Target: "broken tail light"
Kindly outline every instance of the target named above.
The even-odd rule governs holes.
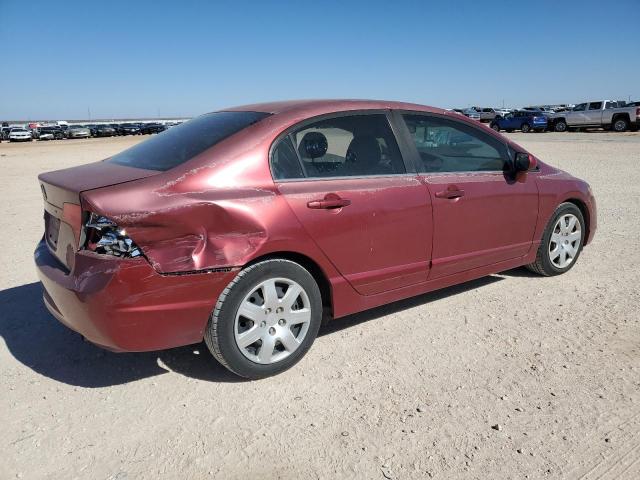
[[[127,235],[125,229],[118,227],[116,223],[106,217],[94,213],[90,213],[84,226],[85,244],[85,249],[101,254],[111,255],[116,257],[131,258],[141,256],[142,252],[138,246]]]

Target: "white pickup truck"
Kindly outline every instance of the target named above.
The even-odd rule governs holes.
[[[623,132],[629,129],[637,130],[640,125],[640,107],[632,106],[619,106],[620,102],[605,100],[578,104],[569,111],[559,112],[554,115],[554,119],[555,131],[563,132],[569,129],[575,129],[591,127],[601,127],[607,129],[611,129],[618,132]]]

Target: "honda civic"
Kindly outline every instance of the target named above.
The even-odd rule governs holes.
[[[322,322],[520,266],[544,276],[566,274],[577,262],[583,247],[593,239],[597,224],[595,200],[588,183],[545,163],[520,146],[487,127],[454,112],[413,104],[382,101],[323,100],[267,103],[226,109],[198,117],[102,161],[39,175],[44,202],[45,233],[34,254],[47,308],[58,320],[96,344],[113,351],[149,351],[205,342],[215,359],[238,375],[256,380],[289,369],[309,351]]]

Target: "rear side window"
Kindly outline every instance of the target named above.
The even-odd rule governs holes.
[[[418,167],[418,172],[460,172],[483,171],[502,171],[506,165],[506,148],[501,142],[491,136],[463,123],[442,118],[419,115],[402,115],[411,135],[420,156]]]
[[[272,156],[272,174],[275,179],[282,179],[303,178],[304,174],[302,167],[292,143],[290,136],[287,136],[279,142],[278,146],[274,150]]]
[[[175,167],[191,159],[219,142],[266,117],[269,113],[257,112],[216,112],[203,115],[168,130],[148,140],[134,146],[108,159],[109,162],[132,167],[153,170],[165,171]]]
[[[602,107],[602,102],[593,102],[589,104],[589,110],[600,110]]]
[[[288,179],[305,177],[316,178],[403,174],[406,170],[398,146],[385,114],[343,116],[326,119],[304,126],[283,138],[273,151],[271,162],[274,179]],[[298,162],[301,172],[295,165],[294,158]]]

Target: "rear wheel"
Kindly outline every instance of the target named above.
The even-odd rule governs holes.
[[[241,271],[222,293],[210,318],[205,334],[205,341],[214,357],[225,367],[242,377],[256,379],[274,375],[290,368],[306,354],[316,337],[322,318],[322,301],[318,285],[310,273],[297,263],[282,259],[271,259],[254,264]]]
[[[529,270],[544,276],[552,276],[564,273],[571,269],[579,257],[583,246],[585,231],[585,224],[583,215],[579,208],[573,203],[562,203],[556,210],[546,228],[534,263],[527,265]]]
[[[557,132],[565,132],[567,129],[567,125],[565,121],[563,120],[557,120],[554,126],[554,130]]]
[[[499,132],[500,132],[500,128],[498,124],[496,123],[495,123],[491,125],[491,127],[494,131]]]
[[[627,130],[629,126],[629,123],[627,119],[623,118],[618,118],[613,122],[613,126],[612,127],[614,131],[619,132],[623,132]]]
[[[521,126],[521,131],[524,133],[528,133],[531,129],[530,125],[526,123]]]

